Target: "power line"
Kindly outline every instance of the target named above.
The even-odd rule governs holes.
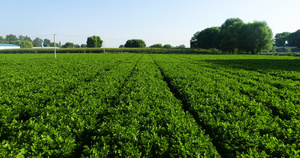
[[[86,36],[82,36],[74,35],[66,35],[62,34],[58,34],[56,35],[63,36],[71,37],[84,38],[88,38]]]

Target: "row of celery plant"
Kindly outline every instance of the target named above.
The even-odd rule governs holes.
[[[190,110],[196,114],[201,123],[207,130],[210,134],[221,155],[227,157],[251,155],[252,156],[258,155],[273,156],[289,156],[296,155],[298,151],[296,136],[291,137],[292,141],[285,141],[283,137],[289,137],[293,134],[296,134],[298,126],[295,124],[287,124],[295,128],[285,127],[278,125],[283,121],[278,117],[273,117],[271,109],[266,106],[261,102],[258,102],[246,94],[240,93],[239,88],[250,88],[246,85],[238,84],[238,78],[234,79],[221,73],[215,69],[207,69],[198,64],[192,64],[189,60],[168,57],[154,56],[156,61],[171,84],[180,94],[181,98],[190,105]],[[296,118],[293,121],[299,122]],[[284,135],[279,136],[278,132]],[[271,133],[269,129],[274,129]],[[195,63],[198,60],[194,59]]]
[[[0,104],[1,102],[0,119],[1,141],[0,156],[7,157],[24,156],[61,157],[73,157],[79,154],[88,143],[88,138],[84,139],[87,131],[91,129],[95,130],[96,117],[98,113],[109,108],[109,104],[133,69],[140,57],[131,55],[92,55],[88,56],[80,55],[66,55],[59,59],[55,60],[46,55],[39,55],[29,56],[27,55],[3,57],[1,62],[10,63],[0,67],[6,73],[1,74],[1,89]]]
[[[84,151],[84,156],[91,155],[98,157],[220,157],[218,153],[209,138],[197,124],[194,119],[190,114],[184,112],[181,102],[174,97],[159,70],[149,55],[145,55],[137,65],[131,76],[121,90],[120,96],[115,100],[108,112],[104,112],[99,115],[98,131],[94,135],[92,139],[92,146],[88,146]]]

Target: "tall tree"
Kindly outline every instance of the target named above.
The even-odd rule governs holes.
[[[32,48],[33,46],[32,42],[30,41],[25,40],[27,41],[25,41],[19,40],[17,41],[13,44],[18,45],[22,48]]]
[[[220,39],[219,36],[220,31],[220,27],[209,27],[211,28],[207,28],[199,32],[195,33],[190,42],[191,44],[191,48],[202,48],[206,49],[213,48],[219,48]]]
[[[288,38],[291,33],[289,32],[285,32],[281,33],[277,33],[275,36],[275,44],[277,47],[281,47],[286,45],[286,43],[288,40]]]
[[[102,39],[98,36],[94,36],[96,35],[89,37],[87,39],[87,47],[91,47],[100,48],[102,47],[103,40],[100,40]]]
[[[254,53],[252,54],[261,52],[265,50],[271,50],[273,47],[272,30],[267,26],[266,22],[261,22],[255,21],[252,23],[245,24],[241,19],[237,18],[230,18],[225,21],[220,28],[216,27],[208,28],[199,32],[196,32],[191,39],[191,48],[218,48],[222,50],[227,52],[244,51]]]
[[[4,38],[1,36],[0,37],[0,43],[8,43],[8,41]]]
[[[50,45],[50,47],[54,47],[54,42],[51,42]],[[59,43],[55,43],[55,47],[59,47]]]
[[[146,47],[146,45],[144,41],[140,39],[130,39],[132,40],[127,40],[125,46],[127,48],[142,48]]]
[[[18,40],[25,41],[32,41],[31,38],[26,35],[27,36],[20,35],[18,39]]]
[[[34,39],[32,43],[33,43],[33,47],[42,47],[43,40],[37,37],[37,38]]]
[[[268,27],[266,22],[264,22],[254,21],[253,23],[249,23],[244,25],[242,29],[243,35],[242,33],[239,39],[240,45],[239,44],[240,48],[241,49],[247,52],[251,52],[253,54],[259,53],[265,50],[271,50],[273,45],[273,35],[272,30]]]
[[[237,18],[229,18],[231,19],[227,19],[222,25],[221,27],[220,40],[221,38],[220,45],[220,49],[226,52],[232,52],[239,47],[239,36],[241,33],[241,29],[244,24],[244,23],[241,19]]]
[[[244,23],[241,19],[237,18],[231,18],[227,19],[221,26],[221,29],[224,30],[228,29],[230,27],[236,23]]]
[[[14,35],[10,34],[6,36],[6,40],[7,40],[9,44],[12,44],[18,41],[18,38]]]
[[[44,39],[43,44],[44,47],[50,47],[51,43],[52,42],[48,39]]]
[[[23,41],[24,41],[25,37],[26,36],[20,35],[19,34],[18,40]]]
[[[298,30],[297,31],[290,34],[288,38],[288,45],[291,46],[298,46],[296,47],[300,48],[300,29]]]
[[[162,47],[165,48],[171,48],[173,47],[169,44],[166,44]]]
[[[32,39],[26,35],[24,38],[24,41],[31,41],[32,43]]]
[[[68,43],[64,43],[66,44],[61,47],[63,48],[75,48],[75,47],[74,43],[70,42],[66,42]]]
[[[21,41],[21,48],[32,48],[33,47],[33,43],[31,41],[25,40],[26,41]]]
[[[198,45],[198,41],[197,43],[198,40],[197,39],[200,33],[200,31],[197,31],[193,36],[190,41],[190,47],[193,48],[199,48]]]

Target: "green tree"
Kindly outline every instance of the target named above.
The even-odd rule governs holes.
[[[125,46],[124,45],[120,45],[119,48],[124,48]]]
[[[288,45],[291,46],[298,46],[296,47],[300,48],[300,29],[298,30],[297,31],[290,34],[288,38]]]
[[[32,43],[33,43],[33,47],[42,47],[43,40],[37,37],[37,38],[34,39]]]
[[[33,43],[31,41],[25,40],[26,41],[22,41],[21,48],[32,48],[33,47]]]
[[[199,32],[196,32],[192,38],[190,42],[191,48],[202,48],[206,49],[213,48],[218,48],[219,46],[220,40],[219,35],[220,31],[220,27],[210,27],[212,28],[207,28]]]
[[[239,41],[240,43],[238,48],[247,52],[251,52],[252,54],[256,54],[261,52],[265,50],[268,51],[272,49],[273,43],[273,35],[272,30],[268,27],[266,22],[253,21],[255,22],[251,23],[250,23],[243,25],[242,31],[240,35]]]
[[[50,47],[54,47],[54,42],[51,42],[50,45]],[[55,47],[60,47],[59,44],[60,43],[55,43]]]
[[[220,38],[220,43],[219,47],[222,51],[229,52],[234,52],[239,46],[239,37],[241,33],[242,25],[243,27],[244,23],[241,19],[237,18],[232,18],[228,19],[223,23],[221,27]]]
[[[9,44],[13,44],[18,41],[18,38],[14,35],[10,34],[6,36],[6,40],[7,40]]]
[[[1,36],[0,37],[0,43],[8,43],[8,41],[4,38]]]
[[[162,47],[165,48],[171,48],[173,47],[169,44],[166,44]]]
[[[125,46],[127,48],[142,48],[146,47],[146,45],[144,41],[140,39],[130,39],[132,40],[127,40]]]
[[[81,44],[81,46],[79,47],[83,48],[87,48],[87,44]]]
[[[187,47],[183,44],[180,45],[175,47],[176,48],[185,48]]]
[[[285,46],[287,41],[288,41],[288,38],[291,33],[289,32],[284,32],[282,33],[277,33],[275,36],[275,46],[280,47]]]
[[[15,42],[12,44],[18,45],[22,48],[32,48],[33,46],[32,42],[30,41],[23,41],[19,40]]]
[[[23,41],[24,41],[25,37],[26,36],[20,35],[19,34],[18,40]]]
[[[237,18],[231,18],[227,19],[221,26],[221,29],[224,30],[228,29],[230,27],[236,23],[244,23],[241,19]]]
[[[23,41],[32,41],[31,38],[26,35],[27,36],[20,35],[18,39],[18,40]]]
[[[50,47],[51,41],[48,39],[44,39],[43,44],[44,47]]]
[[[200,33],[200,31],[197,31],[193,36],[190,41],[190,47],[193,48],[199,48],[197,43],[197,39]]]
[[[163,47],[162,44],[154,44],[149,47],[151,48],[162,48]]]
[[[70,42],[66,42],[68,43],[64,43],[66,44],[61,47],[63,48],[75,48],[75,47],[74,43]]]
[[[94,36],[96,35],[89,37],[87,39],[87,47],[101,48],[102,46],[103,40],[100,40],[102,39],[98,36]]]

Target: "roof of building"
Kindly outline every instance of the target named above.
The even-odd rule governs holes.
[[[1,44],[0,42],[0,46],[11,47],[20,47],[20,46],[12,44]]]

